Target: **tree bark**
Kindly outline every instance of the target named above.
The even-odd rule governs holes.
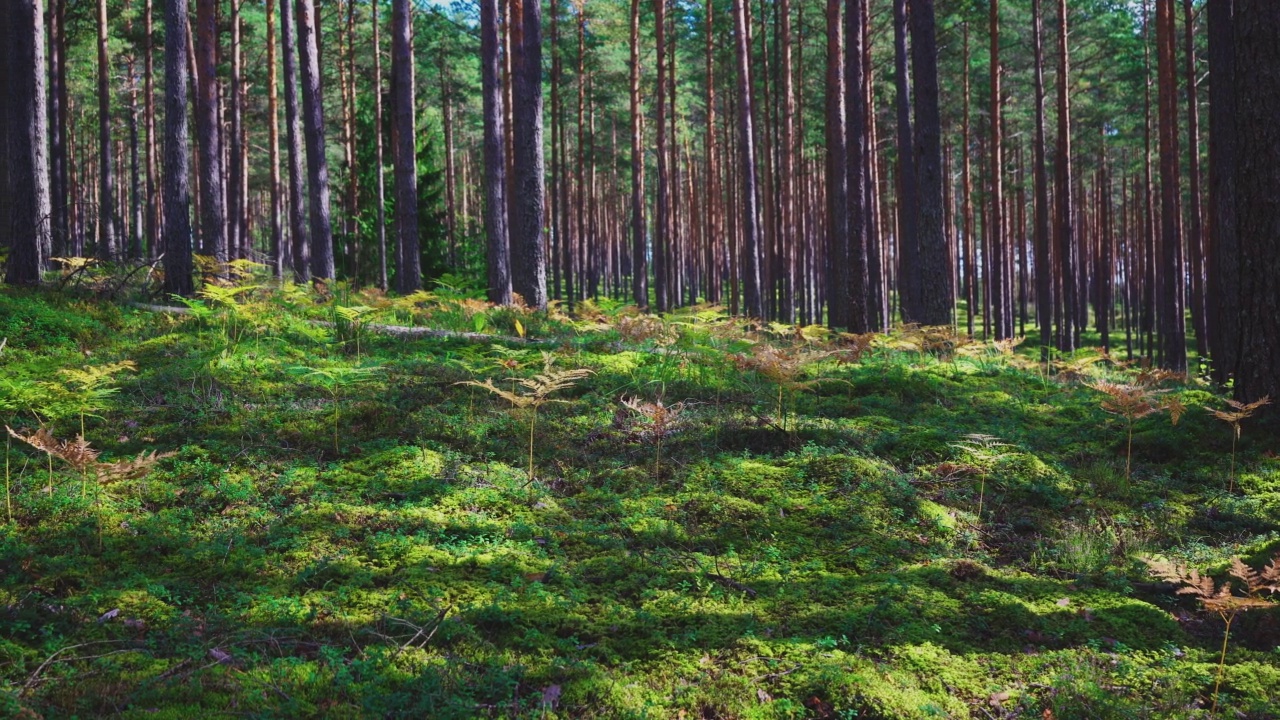
[[[1157,4],[1160,172],[1161,192],[1161,256],[1162,272],[1160,278],[1162,355],[1165,367],[1178,372],[1185,371],[1187,366],[1183,296],[1183,274],[1180,205],[1180,178],[1178,158],[1176,40],[1173,0],[1160,0]]]
[[[529,307],[545,309],[547,302],[546,273],[546,257],[543,228],[545,195],[543,133],[541,6],[537,0],[530,0],[522,4],[519,20],[512,18],[513,24],[519,22],[519,42],[513,41],[513,115],[514,193],[509,202],[511,212],[509,229],[513,292],[518,293]]]
[[[920,263],[916,282],[919,288],[917,321],[925,325],[950,325],[952,321],[952,276],[944,226],[940,99],[938,79],[936,31],[933,0],[912,0],[911,15],[912,67],[915,84],[915,107],[918,184],[920,194],[918,234]]]
[[[1212,0],[1207,4],[1209,65],[1211,73],[1209,115],[1210,170],[1209,174],[1210,230],[1207,306],[1209,320],[1210,348],[1216,379],[1224,384],[1235,374],[1240,356],[1241,318],[1240,272],[1241,248],[1238,232],[1236,176],[1240,151],[1234,126],[1239,100],[1237,96],[1235,32],[1235,0]]]
[[[164,289],[171,295],[190,296],[194,291],[192,272],[192,240],[190,218],[190,151],[188,133],[187,95],[189,82],[187,61],[189,34],[187,30],[188,0],[165,0],[165,129],[163,186],[164,196]]]
[[[383,128],[382,72],[380,29],[378,10],[381,2],[372,2],[371,6],[372,20],[371,18],[374,70],[373,84],[374,104],[374,124],[377,189],[377,203],[378,263],[378,287],[385,291],[388,287],[386,246],[385,187]],[[482,53],[482,62],[488,62],[488,56]]]
[[[826,7],[827,54],[825,100],[827,235],[827,260],[826,269],[828,324],[833,329],[847,329],[849,322],[849,231],[848,158],[846,150],[846,130],[845,61],[841,9],[841,0],[827,0]]]
[[[1059,329],[1058,345],[1060,350],[1069,352],[1075,349],[1079,334],[1076,316],[1076,277],[1075,272],[1076,242],[1074,191],[1074,182],[1072,169],[1071,124],[1069,93],[1069,61],[1067,0],[1058,0],[1058,39],[1059,43],[1058,88],[1058,129],[1056,169],[1057,213],[1057,242],[1062,294],[1062,323]]]
[[[269,228],[271,248],[271,265],[276,278],[282,277],[286,266],[287,246],[283,241],[282,232],[283,200],[281,190],[278,109],[278,86],[276,68],[276,42],[274,21],[275,7],[275,0],[266,0],[266,32],[268,75],[268,107],[270,206]]]
[[[217,62],[217,0],[197,0],[197,25],[194,51],[196,60],[196,87],[197,143],[199,154],[199,183],[201,219],[201,253],[225,262],[228,257],[225,182],[222,141],[216,72]]]
[[[38,284],[47,261],[46,250],[50,242],[50,184],[47,148],[48,124],[45,76],[46,69],[44,16],[39,0],[9,0],[0,11],[0,22],[4,28],[5,47],[0,48],[0,91],[5,99],[0,114],[0,148],[7,166],[0,171],[0,246],[11,249],[4,281],[11,284]]]
[[[47,120],[50,138],[49,160],[50,182],[50,248],[42,248],[42,255],[46,261],[49,256],[67,256],[70,242],[68,169],[67,164],[68,149],[67,118],[69,111],[67,104],[65,54],[65,0],[50,0],[48,12],[48,34],[49,96]]]
[[[629,74],[630,114],[631,191],[632,287],[633,300],[641,310],[648,310],[648,278],[644,208],[644,158],[642,144],[642,113],[640,95],[640,64],[639,41],[640,0],[631,0],[630,25],[630,61]]]
[[[392,140],[394,156],[395,208],[395,222],[397,241],[396,289],[403,294],[411,293],[421,288],[421,275],[418,233],[416,143],[414,108],[415,103],[411,13],[412,5],[410,0],[393,0],[391,29],[392,45]]]
[[[869,228],[868,160],[870,146],[867,97],[864,86],[868,72],[864,44],[865,32],[863,26],[866,0],[851,0],[847,5],[845,21],[845,71],[844,88],[846,120],[845,124],[846,184],[847,272],[847,326],[852,333],[866,333],[869,329],[868,246],[871,235]]]
[[[762,239],[756,167],[756,152],[753,119],[753,91],[750,72],[751,60],[745,0],[733,0],[735,31],[736,58],[738,67],[740,178],[742,198],[741,219],[743,240],[742,255],[743,297],[743,313],[752,318],[764,318],[761,270],[761,257]]]
[[[1236,0],[1234,17],[1235,85],[1235,134],[1239,149],[1235,183],[1239,252],[1239,330],[1235,393],[1239,400],[1253,401],[1265,395],[1280,398],[1280,126],[1275,119],[1280,116],[1280,5],[1266,0]]]
[[[1205,242],[1201,182],[1201,154],[1197,81],[1194,14],[1192,0],[1183,0],[1184,22],[1184,73],[1187,97],[1188,147],[1188,179],[1187,245],[1190,264],[1191,315],[1198,355],[1202,362],[1208,353],[1205,297],[1205,271],[1204,264]]]
[[[108,17],[106,0],[98,0],[97,27],[97,90],[99,129],[99,194],[98,203],[99,217],[97,253],[104,260],[113,260],[121,248],[117,230],[114,193],[114,163],[111,142],[110,64],[108,53]]]
[[[311,277],[310,246],[306,223],[304,219],[305,205],[303,185],[305,176],[303,168],[304,154],[298,102],[297,39],[293,0],[281,0],[280,8],[281,22],[282,68],[284,78],[287,160],[287,194],[288,222],[290,238],[290,262],[295,279],[299,282],[306,282]]]
[[[487,253],[488,300],[496,304],[506,305],[511,303],[511,285],[507,226],[506,173],[506,151],[499,32],[499,0],[481,0],[481,61],[484,125],[483,146],[485,173],[484,185],[485,193],[484,221]]]
[[[330,204],[330,191],[328,165],[325,153],[325,132],[321,75],[319,68],[318,31],[314,0],[296,0],[296,22],[298,35],[299,71],[303,108],[302,119],[304,127],[307,162],[310,228],[310,267],[312,276],[331,280],[335,274]]]
[[[898,267],[898,303],[904,322],[914,322],[918,320],[916,305],[920,282],[919,260],[920,254],[917,226],[919,218],[918,179],[916,167],[915,136],[912,125],[912,92],[909,68],[907,0],[894,0],[893,10],[898,163],[897,214],[896,238]]]
[[[994,262],[990,263],[992,274],[995,337],[999,341],[1013,336],[1012,308],[1006,302],[1009,294],[1006,290],[1009,280],[1003,260],[1007,241],[1004,230],[1003,140],[1002,133],[1002,100],[1000,46],[999,0],[991,0],[989,12],[990,62],[990,113],[989,117],[991,137],[990,159],[991,203],[991,234]]]
[[[1035,118],[1034,157],[1033,161],[1034,209],[1033,250],[1036,280],[1036,315],[1040,334],[1039,343],[1042,349],[1042,357],[1047,359],[1052,342],[1052,264],[1050,250],[1050,235],[1049,202],[1046,156],[1045,107],[1043,28],[1040,0],[1032,0],[1035,91],[1034,92]]]

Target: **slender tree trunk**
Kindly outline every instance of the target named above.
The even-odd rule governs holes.
[[[543,230],[545,207],[543,132],[541,5],[537,0],[530,0],[522,4],[519,20],[513,14],[512,23],[519,23],[518,43],[513,36],[513,117],[514,191],[510,201],[510,246],[513,292],[518,293],[529,307],[543,309],[547,306],[546,259]]]
[[[1195,17],[1192,0],[1183,0],[1184,22],[1184,73],[1187,93],[1189,205],[1187,216],[1187,245],[1190,263],[1191,315],[1198,356],[1202,362],[1208,354],[1205,294],[1205,270],[1204,266],[1205,240],[1201,184],[1201,155],[1195,40]]]
[[[328,165],[325,153],[325,130],[318,41],[318,28],[314,0],[296,0],[296,22],[298,35],[299,69],[303,109],[302,117],[306,148],[310,226],[310,274],[316,278],[331,279],[335,276],[334,252],[330,209],[330,191]]]
[[[969,26],[966,21],[963,32],[964,63],[962,82],[962,205],[964,244],[964,292],[966,303],[966,329],[970,337],[974,335],[977,304],[976,240],[974,236],[974,216],[972,202],[972,179],[970,149],[971,142],[970,103],[970,73]]]
[[[302,133],[298,103],[298,82],[295,21],[293,0],[280,0],[282,55],[282,67],[284,78],[287,160],[288,168],[287,191],[288,221],[291,247],[290,260],[295,278],[302,283],[311,278],[310,244],[304,216],[305,208],[303,185],[305,177],[303,167],[304,157]]]
[[[243,193],[244,183],[243,179],[247,171],[245,160],[246,149],[241,140],[243,129],[243,107],[241,101],[242,74],[241,51],[240,0],[231,0],[231,71],[227,104],[229,116],[227,142],[228,168],[227,202],[228,258],[235,259],[246,257],[246,250],[249,244],[244,236],[246,223],[243,213],[244,198]]]
[[[443,131],[445,140],[445,193],[448,264],[451,269],[456,269],[458,265],[457,248],[457,218],[455,192],[456,180],[454,134],[454,125],[452,107],[451,81],[449,75],[444,45],[442,43],[439,52],[440,87]]]
[[[1176,371],[1185,371],[1187,366],[1182,289],[1184,279],[1181,248],[1179,148],[1177,126],[1177,88],[1175,16],[1173,0],[1162,0],[1157,3],[1157,30],[1160,122],[1161,226],[1161,261],[1163,269],[1161,277],[1161,331],[1165,366]]]
[[[68,175],[67,170],[68,140],[66,122],[68,111],[66,98],[65,47],[64,31],[65,19],[65,0],[49,0],[48,19],[48,76],[49,80],[47,120],[50,137],[49,150],[50,192],[51,197],[49,247],[41,249],[41,256],[45,261],[52,256],[66,256],[70,240]]]
[[[919,266],[920,254],[917,226],[919,219],[918,177],[916,167],[915,134],[912,127],[912,92],[909,68],[907,0],[894,0],[893,10],[898,159],[897,226],[896,238],[898,267],[898,302],[904,322],[914,322],[919,320],[916,304],[921,279]]]
[[[841,0],[827,0],[826,8],[827,52],[825,103],[827,234],[827,250],[828,260],[826,269],[828,324],[832,329],[843,329],[849,326],[849,230],[848,155],[846,151],[846,116],[845,71],[846,65],[841,14]]]
[[[411,13],[412,5],[411,0],[393,0],[391,29],[392,47],[392,143],[394,156],[395,210],[395,225],[397,241],[396,289],[403,294],[411,293],[421,288],[421,275],[418,233],[417,195],[416,137],[414,114],[415,100]]]
[[[943,211],[940,94],[937,65],[937,49],[933,0],[912,0],[911,16],[912,66],[915,83],[915,107],[918,185],[920,194],[918,235],[920,264],[917,272],[919,321],[926,325],[950,325],[952,321],[952,275],[943,223]]]
[[[640,0],[631,0],[630,25],[630,61],[629,66],[631,195],[632,289],[633,300],[641,310],[648,310],[648,295],[646,237],[646,226],[644,214],[644,163],[642,129],[642,114],[640,94],[640,78],[641,74],[639,44]]]
[[[217,0],[197,0],[196,41],[194,48],[196,63],[195,82],[196,86],[197,144],[199,152],[199,181],[201,221],[201,253],[223,261],[227,260],[227,233],[225,183],[221,128],[219,116],[216,69],[217,63]]]
[[[757,182],[753,114],[753,93],[750,70],[751,66],[750,45],[745,0],[733,0],[736,54],[738,74],[739,106],[740,186],[742,197],[741,219],[743,240],[742,257],[743,295],[743,312],[749,317],[764,318],[760,260],[762,240]]]
[[[1012,309],[1006,303],[1007,295],[1005,288],[1009,281],[1003,259],[1007,242],[1004,231],[1003,139],[1002,134],[1002,101],[1000,43],[999,0],[991,0],[989,9],[990,65],[990,83],[991,101],[989,118],[991,137],[990,157],[991,203],[991,230],[992,248],[995,260],[990,266],[993,270],[992,283],[996,291],[993,296],[995,335],[997,340],[1006,339],[1013,336]]]
[[[275,9],[275,0],[266,0],[266,32],[268,75],[268,107],[270,202],[270,214],[269,225],[271,249],[271,264],[276,278],[282,277],[287,265],[288,246],[283,241],[282,221],[283,215],[283,199],[281,190],[279,128],[278,117],[278,85],[276,69],[276,43],[274,19]]]
[[[848,327],[851,333],[865,333],[870,329],[868,306],[868,274],[869,212],[867,187],[869,146],[868,105],[864,86],[868,70],[864,50],[865,33],[863,26],[866,0],[848,1],[845,22],[845,67],[844,90],[846,117],[846,184],[848,280]]]
[[[1241,352],[1242,301],[1240,280],[1241,244],[1238,228],[1236,179],[1241,155],[1235,127],[1240,100],[1237,96],[1235,29],[1236,0],[1212,0],[1207,4],[1209,66],[1212,73],[1210,88],[1209,180],[1210,232],[1207,305],[1210,333],[1210,350],[1217,380],[1225,383],[1237,369]]]
[[[1058,39],[1059,43],[1058,90],[1058,131],[1056,169],[1057,213],[1057,240],[1062,288],[1063,322],[1059,330],[1059,349],[1070,352],[1075,349],[1079,331],[1076,319],[1076,288],[1075,261],[1076,239],[1074,193],[1074,181],[1072,172],[1071,123],[1069,95],[1069,77],[1068,18],[1066,0],[1058,0]]]
[[[130,113],[128,118],[129,136],[130,193],[129,202],[129,211],[132,221],[129,236],[130,240],[129,259],[136,260],[143,257],[143,243],[144,227],[141,191],[141,178],[139,172],[139,132],[138,123],[140,111],[138,104],[138,79],[135,66],[136,58],[130,58],[128,65],[130,88]]]
[[[114,163],[111,144],[110,62],[108,54],[108,25],[107,0],[98,0],[97,27],[97,82],[99,130],[99,199],[98,254],[101,259],[112,260],[120,250],[120,242],[117,231],[114,192]]]
[[[499,0],[481,0],[481,61],[484,125],[483,132],[483,148],[485,171],[484,185],[485,191],[484,222],[485,227],[488,288],[488,300],[496,304],[507,305],[511,303],[511,284],[507,228],[506,171],[504,119],[499,32]]]
[[[192,272],[192,240],[190,218],[190,154],[187,111],[189,34],[187,30],[188,0],[165,0],[165,131],[163,184],[164,196],[164,286],[167,293],[189,297],[194,291]]]
[[[378,9],[382,2],[376,0],[371,3],[372,20],[371,18],[374,68],[373,83],[374,107],[374,124],[377,189],[378,279],[379,287],[385,291],[388,287],[387,259],[386,254],[385,180],[384,165],[382,75],[382,58]],[[490,62],[489,56],[484,53],[482,48],[482,63]],[[482,21],[482,38],[486,29]],[[486,133],[486,151],[488,142]]]
[[[1039,343],[1042,349],[1042,357],[1047,359],[1052,343],[1052,317],[1051,272],[1049,202],[1046,155],[1045,105],[1043,31],[1041,8],[1041,0],[1032,0],[1035,91],[1034,92],[1035,118],[1035,132],[1033,153],[1034,217],[1033,243],[1036,280],[1036,315],[1040,334]]]

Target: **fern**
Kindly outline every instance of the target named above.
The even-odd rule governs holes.
[[[109,401],[119,390],[114,385],[117,380],[116,376],[123,372],[137,370],[137,364],[130,360],[119,362],[96,366],[87,366],[80,369],[69,368],[59,369],[58,374],[65,378],[65,392],[70,396],[78,411],[80,420],[80,435],[85,436],[85,421],[86,417],[109,406]]]
[[[968,434],[963,441],[952,443],[952,447],[961,451],[969,457],[971,464],[964,467],[977,467],[980,483],[977,511],[977,517],[981,522],[985,492],[985,484],[991,466],[1010,454],[1000,449],[1012,446],[994,436],[982,434]]]
[[[1229,424],[1233,430],[1233,439],[1228,492],[1234,492],[1234,483],[1236,452],[1242,429],[1241,425],[1242,421],[1251,417],[1262,407],[1271,403],[1270,395],[1267,395],[1251,403],[1244,403],[1231,399],[1226,400],[1230,410],[1209,409],[1215,417]]]
[[[652,401],[644,401],[637,397],[625,398],[621,400],[622,405],[646,422],[646,428],[638,435],[641,440],[655,444],[654,479],[660,478],[662,441],[682,429],[683,421],[682,414],[686,406],[682,401],[671,405],[665,405],[662,400]]]
[[[1125,418],[1127,435],[1125,476],[1126,488],[1131,479],[1132,442],[1134,424],[1136,420],[1161,412],[1169,411],[1173,425],[1178,423],[1186,408],[1178,397],[1160,398],[1165,391],[1153,387],[1156,383],[1173,376],[1162,371],[1145,371],[1135,379],[1135,384],[1120,384],[1101,380],[1085,385],[1104,394],[1100,406],[1105,412]]]
[[[1243,584],[1244,595],[1235,594],[1230,580],[1217,585],[1211,576],[1203,575],[1195,568],[1188,568],[1172,561],[1147,559],[1151,574],[1177,587],[1176,594],[1194,597],[1204,609],[1217,614],[1223,621],[1225,626],[1214,690],[1212,713],[1216,711],[1232,623],[1240,613],[1250,610],[1274,607],[1274,603],[1262,598],[1263,591],[1273,594],[1280,591],[1280,555],[1276,555],[1260,573],[1236,557],[1232,558],[1229,574]]]
[[[371,366],[351,367],[339,366],[327,368],[317,368],[302,366],[296,366],[289,369],[290,373],[300,377],[303,382],[323,390],[329,394],[334,407],[332,421],[334,454],[339,452],[338,434],[340,413],[339,396],[340,391],[372,380],[375,375],[384,369],[380,366]]]
[[[534,445],[538,408],[550,402],[568,402],[549,398],[553,393],[571,388],[594,372],[588,369],[553,370],[554,354],[543,352],[544,363],[543,372],[531,378],[522,378],[515,382],[524,390],[507,391],[495,385],[490,378],[482,382],[474,381],[464,381],[454,384],[467,385],[482,388],[509,401],[516,408],[527,408],[531,410],[530,430],[528,448],[528,483],[534,480]]]

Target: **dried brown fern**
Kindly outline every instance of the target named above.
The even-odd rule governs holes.
[[[831,355],[830,351],[816,351],[798,347],[778,347],[762,343],[753,346],[751,354],[734,354],[731,359],[739,369],[756,373],[774,384],[777,389],[776,410],[781,422],[781,429],[785,432],[787,428],[787,409],[788,401],[794,402],[794,395],[831,379],[823,377],[804,379],[808,367]]]
[[[1280,555],[1278,555],[1259,573],[1237,557],[1232,558],[1229,574],[1243,584],[1244,595],[1236,595],[1229,580],[1218,584],[1211,577],[1172,561],[1146,559],[1152,575],[1178,587],[1176,594],[1195,597],[1203,608],[1218,615],[1223,620],[1225,627],[1214,689],[1213,712],[1216,708],[1232,624],[1239,613],[1250,610],[1275,607],[1274,603],[1261,597],[1264,591],[1271,593],[1280,592]]]
[[[1166,411],[1170,413],[1172,423],[1176,426],[1186,409],[1181,400],[1175,397],[1164,398],[1160,397],[1166,391],[1154,388],[1152,378],[1160,377],[1154,374],[1134,384],[1122,384],[1101,380],[1085,385],[1104,394],[1099,406],[1107,413],[1119,416],[1125,419],[1127,436],[1125,481],[1127,486],[1131,478],[1131,468],[1133,429],[1135,421],[1147,416]]]
[[[662,400],[652,401],[644,401],[637,397],[625,398],[620,401],[623,405],[645,421],[647,427],[639,433],[640,440],[655,444],[654,479],[660,478],[660,465],[662,444],[665,439],[682,429],[684,422],[682,415],[686,404],[680,401],[672,405],[665,405]]]
[[[1226,400],[1230,410],[1220,410],[1208,408],[1215,417],[1229,424],[1233,430],[1233,439],[1228,491],[1232,492],[1234,488],[1234,483],[1236,452],[1242,429],[1241,425],[1242,421],[1251,417],[1262,407],[1271,403],[1271,396],[1267,395],[1251,403],[1244,403],[1231,399]]]
[[[555,358],[551,353],[543,352],[544,362],[543,372],[530,378],[522,378],[515,382],[524,389],[518,393],[514,387],[510,392],[495,385],[490,378],[482,382],[474,381],[464,381],[454,384],[467,385],[482,388],[509,401],[515,408],[529,408],[532,412],[531,416],[528,452],[528,477],[530,484],[534,479],[534,447],[537,412],[542,405],[552,402],[568,402],[550,398],[553,393],[571,388],[594,372],[588,369],[554,370],[553,366]]]

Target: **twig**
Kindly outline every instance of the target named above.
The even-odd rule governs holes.
[[[707,578],[727,587],[747,594],[749,597],[754,598],[758,595],[757,591],[752,588],[732,579],[716,573],[708,572],[704,574]]]
[[[28,678],[19,694],[23,695],[37,682],[40,675],[46,667],[53,663],[58,656],[67,651],[98,644],[125,642],[122,640],[106,640],[102,641],[95,641],[67,646],[56,651],[43,661],[37,668]]]

